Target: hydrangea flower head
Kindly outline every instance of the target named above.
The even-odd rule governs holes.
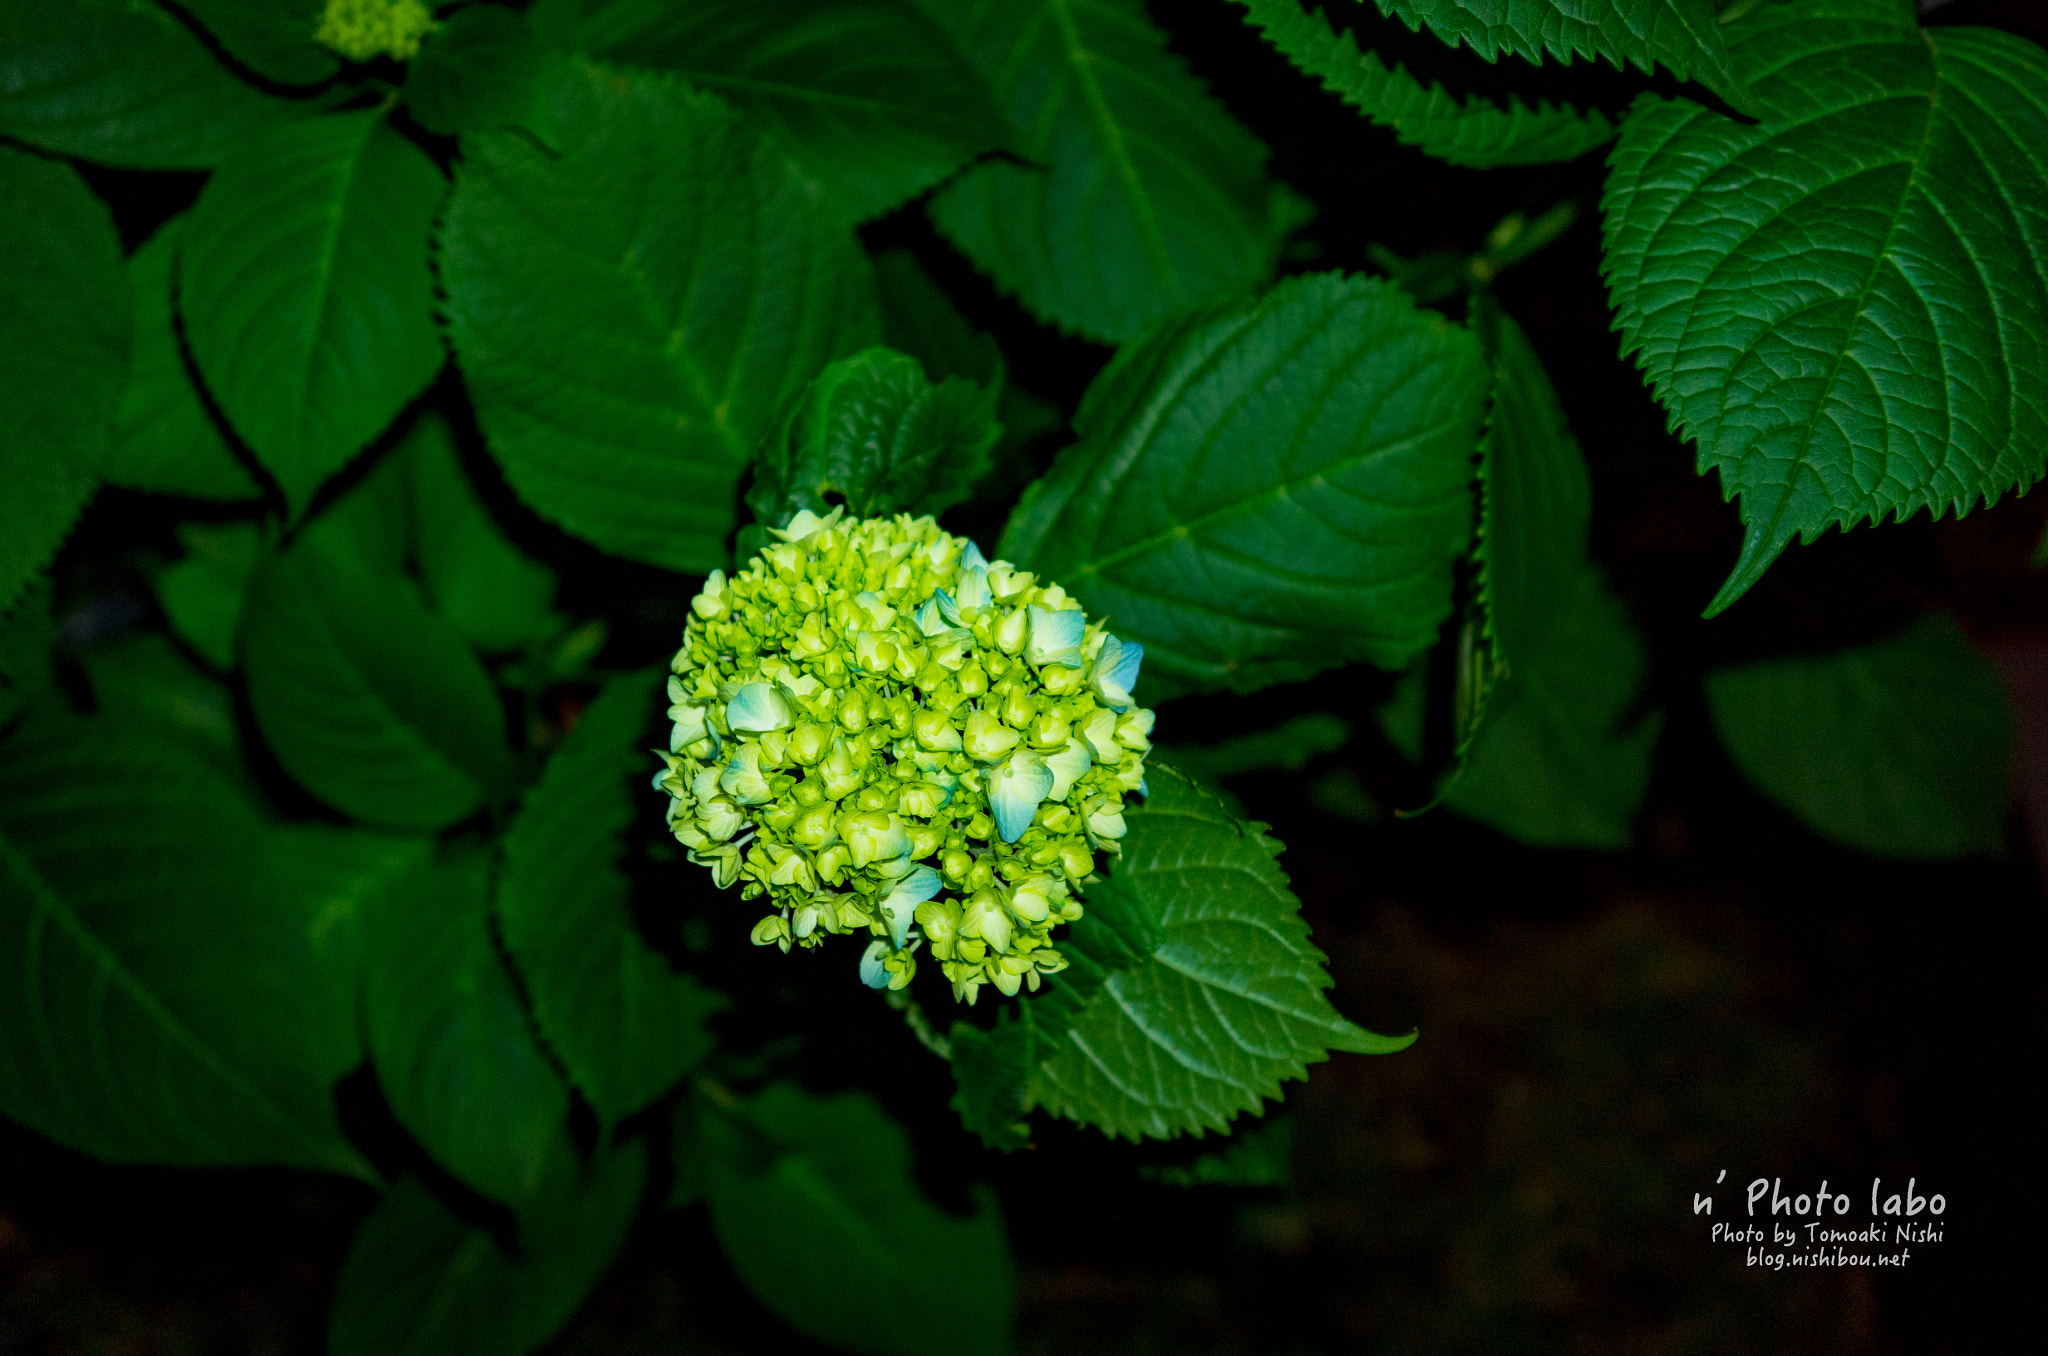
[[[423,37],[437,25],[425,0],[328,0],[314,35],[316,40],[352,61],[366,61],[378,55],[389,55],[403,61],[415,57]]]
[[[823,518],[804,510],[735,577],[714,571],[697,597],[669,678],[671,742],[654,787],[669,794],[668,822],[692,861],[769,907],[752,932],[756,944],[819,946],[828,933],[871,937],[859,971],[869,986],[900,989],[911,981],[919,948],[928,943],[958,997],[971,1003],[984,983],[1010,996],[1065,966],[1050,933],[1082,915],[1074,887],[1093,878],[1097,852],[1118,853],[1125,793],[1140,790],[1153,717],[1130,701],[1143,651],[1092,624],[1062,589],[982,554],[926,517],[848,520],[838,510]]]

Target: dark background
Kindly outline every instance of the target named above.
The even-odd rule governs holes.
[[[2026,565],[2048,509],[2038,493],[1956,521],[1863,529],[1790,550],[1750,595],[1714,623],[1697,617],[1736,555],[1740,527],[1619,352],[1598,274],[1598,162],[1472,173],[1404,149],[1264,49],[1225,0],[1156,1],[1151,11],[1201,76],[1273,150],[1275,172],[1318,204],[1288,267],[1367,269],[1366,249],[1473,250],[1500,216],[1580,201],[1580,223],[1496,289],[1543,353],[1593,470],[1593,551],[1651,641],[1651,699],[1669,714],[1634,847],[1621,853],[1537,852],[1447,812],[1361,825],[1317,810],[1304,788],[1344,768],[1385,804],[1410,803],[1414,776],[1371,727],[1387,676],[1351,669],[1250,700],[1192,699],[1161,709],[1159,740],[1204,742],[1312,710],[1337,713],[1359,728],[1351,745],[1297,773],[1253,774],[1233,784],[1255,816],[1273,822],[1344,1013],[1376,1030],[1422,1029],[1410,1053],[1377,1059],[1339,1055],[1289,1091],[1296,1146],[1289,1189],[1177,1188],[1146,1182],[1142,1166],[1188,1161],[1204,1144],[1120,1144],[1041,1118],[1036,1148],[1005,1158],[980,1148],[947,1108],[951,1077],[870,994],[829,975],[745,945],[746,912],[719,908],[696,872],[651,860],[640,867],[649,919],[702,947],[695,963],[742,998],[727,1035],[751,1045],[801,1033],[798,1073],[815,1090],[867,1087],[912,1129],[927,1189],[959,1205],[971,1180],[998,1185],[1020,1259],[1021,1343],[1030,1352],[1981,1352],[2039,1341],[2043,1213],[2033,1096],[2042,1031],[2043,851],[2048,842],[2048,583]],[[0,1353],[317,1353],[328,1291],[369,1187],[269,1169],[200,1173],[101,1166],[0,1122]],[[2000,859],[1933,867],[1882,862],[1830,846],[1748,787],[1716,744],[1698,692],[1702,670],[1730,661],[1875,639],[1931,607],[1951,608],[2006,674],[2023,720],[2009,852]],[[804,1350],[732,1277],[700,1208],[645,1219],[612,1276],[554,1350],[574,1353]],[[1865,1195],[1873,1176],[1946,1195],[1945,1237],[1900,1272],[1762,1273],[1707,1236],[1692,1193],[1713,1190],[1723,1220],[1756,1175]],[[485,488],[516,538],[563,573],[565,607],[613,622],[609,665],[658,663],[674,645],[692,583],[606,558],[537,522],[492,479]],[[150,623],[147,562],[176,553],[170,525],[198,506],[103,494],[57,568],[71,633]],[[978,323],[998,335],[1020,383],[1069,411],[1108,351],[1042,331],[941,244],[913,207],[866,228],[871,245],[911,247]],[[93,173],[131,246],[196,194],[200,176]],[[1952,0],[1930,22],[1994,24],[2048,44],[2048,9],[2034,0]],[[1497,83],[1503,74],[1393,32],[1393,43],[1455,89]],[[1615,109],[1658,81],[1601,69],[1597,97]],[[1000,516],[970,511],[951,524],[992,544]],[[1555,69],[1513,75],[1532,94],[1557,88]],[[452,379],[430,397],[459,410]]]

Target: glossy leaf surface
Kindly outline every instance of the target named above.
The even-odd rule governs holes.
[[[1766,120],[1743,125],[1685,100],[1639,104],[1613,153],[1606,195],[1606,274],[1619,325],[1675,425],[1698,445],[1700,470],[1720,472],[1724,493],[1741,496],[1746,535],[1740,560],[1708,611],[1733,603],[1795,536],[1809,542],[1828,527],[1966,509],[2035,482],[2048,455],[2048,53],[2008,34],[1969,28],[1917,29],[1903,12],[1854,0],[1781,0],[1756,6],[1728,25],[1738,66],[1752,75]]]
[[[2011,703],[1996,672],[1950,618],[1936,613],[1893,638],[1829,654],[1773,659],[1711,671],[1705,681],[1709,710],[1724,744],[1739,767],[1769,796],[1827,838],[1885,857],[1931,859],[1997,852],[2004,847],[2015,725]]]
[[[491,133],[470,140],[439,243],[452,338],[484,431],[516,492],[543,515],[614,553],[680,570],[706,570],[726,562],[739,472],[776,410],[830,359],[873,342],[877,331],[872,275],[851,234],[822,211],[819,190],[723,105],[653,74],[621,75],[582,65],[565,70],[551,97],[556,124],[543,147],[522,133]]]
[[[1331,983],[1275,856],[1281,848],[1256,825],[1239,824],[1187,777],[1163,766],[1149,773],[1151,794],[1142,807],[1128,810],[1124,850],[1103,882],[1088,888],[1086,905],[1142,958],[1106,975],[1034,1076],[1032,1098],[1053,1112],[1131,1139],[1224,1129],[1231,1118],[1279,1095],[1281,1079],[1300,1078],[1332,1049],[1378,1054],[1404,1048],[1413,1038],[1388,1038],[1363,1030],[1337,1014],[1322,991]]]
[[[631,796],[645,793],[650,727],[657,714],[663,672],[650,670],[615,678],[584,711],[507,831],[496,904],[504,941],[525,982],[542,1035],[605,1125],[641,1109],[670,1088],[709,1054],[713,1043],[703,1023],[724,1001],[689,975],[678,973],[640,937],[629,909],[629,882],[619,868],[623,834],[635,816]]]
[[[1163,315],[1217,295],[1247,291],[1265,282],[1284,237],[1307,216],[1305,203],[1264,176],[1265,148],[1213,100],[1148,21],[1139,0],[924,0],[925,10],[946,27],[993,89],[1013,128],[1022,164],[994,160],[967,171],[934,198],[930,212],[942,233],[1041,319],[1091,338],[1113,342],[1132,338]]]
[[[1430,643],[1451,605],[1451,566],[1470,536],[1470,471],[1487,391],[1484,365],[1473,337],[1378,281],[1318,274],[1280,284],[1263,298],[1190,313],[1121,353],[1091,388],[1075,421],[1080,438],[1020,503],[1003,538],[1000,554],[1063,584],[1096,616],[1112,617],[1118,634],[1144,643],[1148,673],[1188,687],[1252,689],[1360,658],[1395,668]]]
[[[428,233],[446,183],[427,155],[385,124],[381,110],[367,109],[286,125],[245,143],[211,176],[185,227],[179,302],[191,351],[220,409],[282,489],[293,513],[302,513],[321,483],[371,442],[438,372],[444,355],[433,321],[433,284],[428,265]]]

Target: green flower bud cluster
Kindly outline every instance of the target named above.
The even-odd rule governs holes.
[[[352,61],[365,61],[383,53],[401,60],[411,60],[425,35],[437,26],[430,9],[422,0],[328,0],[314,34],[315,40]]]
[[[907,986],[926,942],[959,998],[971,1003],[984,983],[1009,996],[1066,966],[1049,934],[1082,914],[1072,888],[1093,878],[1097,852],[1118,852],[1126,792],[1141,791],[1153,717],[1129,697],[1143,652],[1091,623],[1062,589],[982,554],[926,517],[846,520],[840,510],[823,519],[805,510],[734,578],[715,570],[697,598],[669,679],[671,742],[654,787],[669,794],[668,822],[694,862],[772,908],[753,930],[755,944],[818,946],[826,934],[870,934],[860,974],[873,988]]]

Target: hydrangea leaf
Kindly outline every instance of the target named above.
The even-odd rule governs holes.
[[[1008,138],[1008,127],[981,78],[965,61],[945,32],[906,0],[842,0],[823,6],[812,0],[703,0],[684,6],[649,0],[544,0],[533,13],[536,30],[557,42],[606,61],[663,69],[730,100],[777,137],[809,175],[856,220],[878,215],[927,189],[976,155],[996,148]]]
[[[458,632],[427,609],[409,578],[365,564],[352,543],[321,523],[288,551],[258,567],[246,600],[241,643],[250,704],[260,730],[285,769],[322,800],[357,818],[394,827],[434,829],[464,818],[494,793],[509,770],[503,712],[489,678]]]
[[[1075,420],[1079,438],[1022,500],[1004,535],[1000,553],[1058,581],[1095,614],[1145,646],[1147,683],[1162,675],[1190,687],[1249,690],[1361,658],[1396,669],[1429,644],[1451,607],[1451,568],[1469,538],[1471,464],[1483,413],[1487,372],[1471,334],[1415,307],[1397,288],[1372,280],[1318,275],[1283,282],[1261,298],[1191,312],[1124,350],[1091,387]]]
[[[605,1152],[586,1169],[577,1165],[565,1134],[555,1147],[545,1188],[537,1200],[519,1212],[516,1256],[484,1229],[455,1214],[414,1177],[396,1183],[359,1227],[338,1277],[328,1336],[331,1356],[526,1356],[567,1324],[624,1244],[647,1178],[645,1146],[637,1138]]]
[[[1453,45],[1463,44],[1489,63],[1504,52],[1536,64],[1550,56],[1568,63],[1580,58],[1602,57],[1617,67],[1631,65],[1646,72],[1659,65],[1682,79],[1696,79],[1740,111],[1755,111],[1745,77],[1751,74],[1732,55],[1717,15],[1715,0],[1374,0],[1382,14],[1401,19],[1412,30],[1426,24],[1436,36]]]
[[[1708,610],[1714,613],[1736,600],[1795,536],[1810,541],[1829,526],[1969,508],[2035,482],[2048,452],[2048,53],[2011,35],[1977,28],[1916,29],[1902,9],[1858,0],[1780,0],[1755,6],[1728,25],[1734,60],[1752,76],[1765,121],[1743,125],[1684,100],[1639,103],[1613,153],[1606,195],[1606,274],[1619,325],[1676,426],[1698,443],[1700,471],[1719,471],[1725,493],[1739,496],[1747,533],[1739,562]]]
[[[431,412],[420,419],[399,450],[409,479],[412,552],[426,596],[436,611],[481,652],[507,653],[544,638],[558,623],[553,607],[556,585],[553,572],[518,549],[496,525],[465,472],[446,420]]]
[[[380,1085],[396,1117],[444,1167],[483,1195],[518,1208],[543,1192],[569,1111],[569,1092],[541,1047],[492,936],[489,914],[490,856],[483,849],[460,848],[402,878],[376,903],[366,928],[364,1010],[368,1041]]]
[[[134,324],[126,382],[117,408],[111,445],[102,465],[105,482],[122,488],[221,500],[256,499],[262,491],[231,450],[207,411],[189,373],[173,323],[173,271],[185,219],[183,215],[165,224],[128,259],[127,270],[134,297]]]
[[[1544,846],[1625,847],[1647,783],[1661,716],[1634,717],[1649,664],[1639,634],[1587,554],[1591,496],[1588,472],[1547,375],[1526,336],[1489,296],[1473,298],[1473,321],[1495,363],[1494,398],[1481,458],[1482,532],[1477,549],[1479,610],[1461,705],[1460,762],[1443,796],[1446,804],[1526,842]]]
[[[629,792],[642,788],[647,763],[643,737],[655,712],[662,673],[652,669],[615,678],[587,708],[528,796],[506,834],[496,905],[504,941],[524,979],[542,1036],[607,1126],[640,1109],[670,1088],[709,1054],[713,1043],[704,1023],[724,1000],[688,975],[679,974],[637,934],[628,907],[629,883],[617,866],[624,832],[634,817]]]
[[[19,1120],[66,1144],[109,1160],[202,1166],[269,1162],[371,1176],[336,1124],[331,1084],[362,1058],[355,1027],[354,919],[358,907],[417,852],[410,842],[319,827],[269,827],[238,785],[178,736],[119,712],[84,718],[45,708],[9,738],[0,766],[0,949],[12,982],[0,992],[0,1023],[10,1034],[0,1058],[0,1105]]]
[[[1146,1166],[1140,1170],[1146,1179],[1176,1186],[1285,1187],[1291,1185],[1291,1159],[1293,1140],[1293,1120],[1287,1116],[1276,1116],[1257,1125],[1245,1126],[1232,1135],[1218,1151],[1202,1154],[1184,1166]]]
[[[1251,290],[1267,280],[1283,240],[1309,214],[1306,203],[1265,176],[1266,149],[1206,92],[1147,19],[1140,0],[991,0],[973,5],[921,0],[925,10],[946,27],[994,90],[1015,131],[1013,142],[1027,164],[991,160],[961,175],[934,198],[930,212],[939,229],[999,285],[1043,319],[1087,337],[1114,342],[1129,339],[1163,316],[1214,296]]]
[[[1704,679],[1709,711],[1731,758],[1767,795],[1827,838],[1883,857],[1933,859],[2001,852],[2004,847],[2015,730],[2011,703],[1996,672],[1946,614],[1931,614],[1895,637],[1829,654],[1779,658],[1713,670]]]
[[[533,35],[525,13],[494,5],[473,5],[451,13],[430,36],[408,68],[404,94],[409,112],[424,128],[445,135],[491,131],[507,125],[523,126],[539,120],[536,98],[549,64],[547,55]]]
[[[128,355],[132,303],[110,212],[71,167],[0,145],[0,260],[0,354],[0,405],[7,413],[0,449],[0,609],[11,605],[31,576],[52,558],[87,501],[106,454]]]
[[[137,169],[205,169],[219,162],[252,132],[310,111],[305,105],[263,94],[229,72],[188,28],[152,0],[11,0],[0,8],[0,134],[60,153],[114,166]]]
[[[4,726],[47,687],[52,676],[51,653],[56,637],[49,582],[46,576],[35,581],[18,595],[12,606],[0,611],[0,728]]]
[[[850,232],[822,211],[818,189],[714,97],[689,92],[664,77],[566,65],[549,94],[554,124],[540,144],[523,132],[489,133],[468,140],[440,240],[451,336],[484,432],[515,490],[542,515],[614,553],[680,570],[705,570],[726,563],[738,475],[775,413],[825,362],[874,342],[878,327],[871,271]]]
[[[186,224],[180,268],[180,306],[192,355],[218,406],[283,491],[294,513],[303,511],[322,482],[373,440],[438,373],[444,354],[433,320],[433,285],[428,262],[428,235],[446,183],[424,152],[384,124],[382,110],[368,109],[289,124],[250,139],[214,172]]]
[[[1451,163],[1476,169],[1571,160],[1613,139],[1617,128],[1603,113],[1540,101],[1532,108],[1511,94],[1505,106],[1478,94],[1459,99],[1434,81],[1426,85],[1399,63],[1389,64],[1373,51],[1361,52],[1351,31],[1333,28],[1322,12],[1305,7],[1297,0],[1236,0],[1247,7],[1246,20],[1297,67],[1377,124],[1390,128],[1401,141]]]
[[[739,1277],[773,1310],[807,1336],[867,1356],[945,1356],[1010,1351],[1014,1282],[1006,1235],[993,1193],[977,1191],[975,1214],[962,1220],[927,1201],[912,1179],[910,1143],[902,1128],[864,1094],[813,1097],[788,1084],[774,1084],[735,1107],[703,1106],[700,1116],[712,1223]]]
[[[995,395],[958,376],[931,383],[918,360],[885,348],[871,348],[828,365],[762,440],[747,501],[759,524],[784,526],[798,510],[828,513],[835,495],[857,517],[884,516],[898,512],[936,513],[962,500],[989,464],[989,455],[1002,431],[993,418]]]
[[[282,84],[315,85],[333,75],[340,65],[334,54],[313,39],[327,0],[178,0],[230,57],[264,79]]]
[[[180,524],[179,535],[186,556],[164,568],[154,581],[158,599],[174,630],[206,661],[222,672],[234,667],[236,642],[246,592],[263,550],[262,530],[254,523]]]
[[[1109,877],[1086,892],[1089,914],[1131,921],[1114,938],[1144,958],[1106,974],[1034,1077],[1030,1099],[1055,1113],[1133,1139],[1226,1129],[1230,1118],[1279,1096],[1282,1078],[1301,1078],[1332,1049],[1378,1054],[1406,1048],[1413,1037],[1389,1038],[1363,1030],[1337,1014],[1322,991],[1331,983],[1275,856],[1281,848],[1256,825],[1239,824],[1189,778],[1167,767],[1154,768],[1145,805],[1127,812],[1128,835]],[[1077,925],[1077,946],[1091,949]]]
[[[234,695],[220,679],[192,662],[164,633],[145,631],[79,649],[75,654],[88,679],[95,713],[148,726],[156,737],[175,741],[243,792],[253,804],[261,800],[261,793],[245,760]]]

